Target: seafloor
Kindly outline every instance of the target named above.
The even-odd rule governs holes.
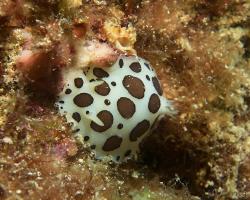
[[[174,200],[201,199],[232,199],[245,200],[250,199],[250,0],[90,0],[11,0],[0,0],[0,199],[35,199],[68,199],[85,200],[89,199],[104,200],[131,199],[135,200],[158,199]],[[174,101],[178,114],[173,118],[164,118],[151,136],[143,143],[141,159],[118,165],[103,161],[95,161],[87,148],[79,141],[72,137],[72,132],[65,119],[57,114],[54,104],[60,81],[60,69],[71,64],[71,56],[75,53],[68,45],[77,40],[93,40],[105,43],[123,52],[134,53],[150,61],[156,70],[163,86],[165,96]],[[32,57],[24,61],[25,65],[18,64],[18,59],[24,47],[37,53]]]

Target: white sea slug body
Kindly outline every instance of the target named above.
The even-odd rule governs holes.
[[[136,56],[120,56],[114,65],[108,68],[100,68],[96,67],[85,69],[68,70],[64,74],[65,85],[63,90],[59,96],[59,100],[56,104],[59,108],[59,112],[63,115],[65,115],[68,122],[73,123],[73,127],[75,131],[83,136],[83,140],[86,141],[94,152],[97,159],[101,159],[105,156],[110,155],[113,161],[118,162],[132,156],[136,156],[139,151],[139,145],[145,136],[149,134],[158,118],[166,114],[171,114],[173,109],[171,103],[167,99],[162,96],[163,92],[155,72],[148,62],[143,59]]]

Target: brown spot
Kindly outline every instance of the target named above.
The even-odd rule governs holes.
[[[121,138],[117,136],[111,136],[111,137],[107,139],[103,146],[103,150],[106,151],[112,151],[120,147],[120,146],[122,142],[122,138]]]
[[[93,70],[93,74],[98,78],[102,78],[110,76],[109,75],[107,72],[100,68],[94,68]]]
[[[159,96],[156,94],[152,94],[149,100],[148,107],[150,112],[154,113],[158,112],[159,109],[161,104],[160,101]]]
[[[72,116],[72,117],[75,121],[80,122],[81,118],[80,114],[78,112],[74,112]]]
[[[119,112],[123,118],[127,119],[131,118],[134,115],[136,108],[135,109],[135,104],[129,99],[125,97],[121,97],[117,102],[117,107]]]
[[[103,82],[103,83],[95,87],[95,89],[96,93],[97,93],[103,96],[107,96],[109,94],[110,90],[110,88],[108,84],[104,81]]]
[[[139,62],[135,62],[133,63],[129,66],[131,70],[137,73],[141,72],[141,66]]]
[[[120,58],[119,63],[120,68],[122,68],[124,64],[123,59],[121,59]]]
[[[145,87],[142,81],[139,79],[133,76],[128,75],[124,77],[123,81],[123,85],[132,96],[136,98],[140,99],[144,97]]]
[[[150,70],[150,68],[149,64],[145,63],[144,63],[146,67]]]
[[[77,88],[81,88],[83,84],[83,82],[82,78],[75,78],[74,81],[74,83]]]
[[[112,103],[107,99],[106,98],[104,102],[105,104],[106,105],[110,105]]]
[[[89,140],[89,136],[85,136],[84,139],[84,141],[88,141]]]
[[[131,141],[135,141],[144,134],[145,134],[148,129],[149,129],[150,125],[149,121],[147,120],[143,120],[134,127],[130,134],[130,139]]]
[[[118,124],[117,128],[120,129],[124,128],[123,127],[123,124],[119,123],[121,124]]]
[[[113,116],[109,111],[105,110],[102,111],[97,114],[97,117],[103,122],[104,126],[101,126],[92,121],[90,125],[93,130],[97,132],[103,132],[110,128],[112,126],[113,122]]]
[[[80,129],[76,129],[72,131],[72,133],[76,133],[80,131]]]
[[[158,94],[161,95],[163,94],[163,92],[158,79],[156,78],[158,77],[154,77],[152,78],[153,84]]]
[[[76,105],[80,107],[86,107],[92,104],[94,100],[92,96],[90,94],[86,93],[82,93],[78,94],[77,96],[75,96],[73,100]]]
[[[72,90],[68,88],[68,89],[65,90],[65,94],[69,94],[73,91]]]

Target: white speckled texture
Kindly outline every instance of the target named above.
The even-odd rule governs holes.
[[[101,71],[99,79],[93,71],[97,69],[98,73],[100,68],[76,69],[71,69],[64,72],[65,87],[59,96],[59,100],[56,104],[61,114],[66,116],[67,121],[73,124],[74,130],[78,130],[76,134],[80,134],[90,146],[94,152],[97,159],[101,159],[107,155],[111,156],[113,161],[118,162],[125,160],[130,157],[136,157],[139,151],[139,145],[143,138],[149,134],[154,124],[161,115],[168,114],[170,115],[174,112],[170,101],[163,97],[160,85],[156,91],[158,80],[154,71],[147,61],[136,56],[120,56],[115,64],[108,68],[101,68],[108,73]],[[104,83],[104,81],[108,84],[100,90],[103,95],[98,94],[96,90],[97,86]],[[107,113],[102,116],[108,116],[106,121],[96,115],[103,110]],[[76,96],[81,93],[85,93],[80,102],[76,106]],[[119,105],[120,113],[118,107],[118,100],[125,96],[125,105]],[[82,78],[83,84],[80,83],[77,88],[75,84],[75,78]],[[131,135],[132,130],[142,121],[141,126]],[[76,111],[78,116],[77,121],[72,116]],[[149,101],[152,94],[154,98],[149,107]],[[95,126],[99,132],[92,128],[95,121]],[[128,151],[132,152],[128,156],[124,156]],[[105,99],[109,101],[110,105],[105,104]],[[139,87],[142,80],[144,87]],[[69,89],[71,90],[71,94],[66,94]],[[124,82],[125,76],[130,76],[125,80]],[[140,81],[134,81],[137,77]],[[121,123],[123,127],[117,127]],[[108,139],[110,142],[106,143]],[[137,64],[131,65],[133,63]]]

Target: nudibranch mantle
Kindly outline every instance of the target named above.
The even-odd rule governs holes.
[[[76,133],[81,135],[83,140],[87,142],[98,160],[106,156],[111,156],[112,161],[119,162],[131,157],[136,157],[139,152],[139,145],[142,141],[151,131],[158,119],[166,114],[172,115],[174,111],[171,102],[162,96],[163,92],[161,86],[154,70],[147,61],[137,56],[127,56],[121,55],[111,67],[105,68],[94,67],[82,69],[72,69],[65,71],[63,76],[65,83],[63,91],[59,94],[59,98],[55,105],[59,108],[60,114],[65,115],[68,122],[73,124],[73,127]]]

